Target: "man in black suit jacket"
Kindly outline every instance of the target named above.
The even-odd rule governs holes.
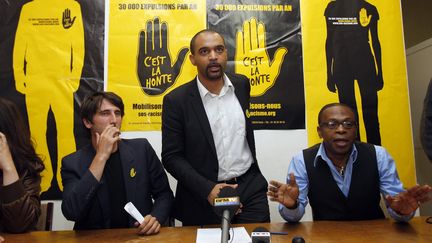
[[[154,150],[146,139],[120,139],[120,129],[125,107],[120,97],[110,92],[97,92],[85,100],[81,107],[81,114],[84,124],[90,131],[92,144],[85,147],[63,158],[61,173],[64,185],[62,211],[66,218],[75,222],[74,229],[90,229],[138,227],[138,234],[154,234],[159,232],[160,226],[168,221],[173,198],[166,174]],[[143,222],[136,222],[123,208],[127,202],[132,202],[144,217]]]
[[[242,206],[240,211],[235,215],[232,221],[236,223],[270,222],[268,202],[266,194],[267,182],[259,170],[256,157],[253,131],[249,120],[245,113],[249,105],[250,91],[249,81],[246,77],[224,73],[227,61],[227,52],[223,38],[219,33],[209,30],[204,30],[197,33],[192,39],[190,45],[190,60],[197,68],[198,73],[197,78],[177,88],[164,97],[162,117],[162,162],[169,173],[178,180],[173,211],[175,217],[185,225],[200,225],[220,223],[220,218],[214,212],[212,206],[221,188],[228,186],[235,188],[238,192]]]

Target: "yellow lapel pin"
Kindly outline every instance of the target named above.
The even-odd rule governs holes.
[[[133,178],[135,177],[136,173],[135,169],[133,168],[131,168],[130,171],[130,177]]]

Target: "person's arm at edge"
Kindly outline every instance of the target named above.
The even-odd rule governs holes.
[[[432,79],[431,79],[428,86],[427,92],[424,99],[423,110],[421,119],[420,130],[421,143],[426,154],[430,161],[432,162]]]
[[[40,204],[40,185],[41,177],[32,177],[25,173],[24,177],[9,185],[2,187],[0,191],[2,217],[1,218],[1,222],[7,231],[14,233],[22,233],[33,229],[41,213]]]

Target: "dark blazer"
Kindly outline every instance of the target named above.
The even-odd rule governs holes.
[[[173,211],[175,217],[187,225],[201,225],[215,222],[210,220],[215,218],[213,210],[207,200],[208,195],[216,184],[218,179],[218,161],[213,137],[210,125],[199,93],[196,79],[191,81],[177,88],[165,96],[163,101],[162,124],[162,162],[167,171],[178,181],[176,191],[175,201]],[[247,110],[249,106],[250,90],[249,80],[246,77],[237,75],[227,74],[235,89],[235,93],[245,114]],[[246,135],[248,143],[254,159],[252,166],[257,167],[254,139],[253,131],[251,127],[250,120],[245,115],[246,125]]]
[[[173,200],[173,195],[168,183],[167,176],[156,154],[147,139],[124,139],[119,142],[119,147],[120,157],[123,169],[124,185],[126,192],[126,200],[134,204],[143,216],[150,214],[158,219],[162,225],[168,220]],[[89,170],[89,167],[95,155],[95,149],[89,145],[63,158],[61,172],[64,188],[63,194],[62,209],[64,216],[69,220],[75,221],[74,229],[89,229],[110,228],[109,209],[109,198],[107,185],[104,181],[104,176],[99,183]],[[129,226],[132,227],[135,221],[132,217],[129,217]],[[136,174],[131,173],[132,167]]]

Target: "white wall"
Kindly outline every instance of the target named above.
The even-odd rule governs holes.
[[[429,82],[432,77],[432,39],[429,39],[411,48],[407,49],[406,55],[407,57],[407,66],[409,85],[411,112],[413,131],[416,166],[417,182],[421,184],[432,184],[432,163],[427,158],[420,141],[420,123],[423,106],[423,102]],[[432,203],[428,203],[420,206],[420,213],[423,215],[432,215]]]
[[[288,165],[294,154],[299,152],[307,146],[306,130],[257,130],[255,133],[255,139],[258,162],[262,172],[267,180],[274,180],[285,181]],[[160,158],[161,150],[161,132],[123,132],[122,137],[129,138],[144,137],[148,139],[159,156]],[[61,212],[61,201],[54,201],[54,209],[53,230],[68,230],[73,228],[73,222],[65,220]],[[271,220],[273,222],[283,221],[278,212],[276,203],[270,202]],[[175,192],[176,180],[168,174],[169,182],[172,190]],[[302,220],[312,220],[310,208],[307,208],[306,214]]]

